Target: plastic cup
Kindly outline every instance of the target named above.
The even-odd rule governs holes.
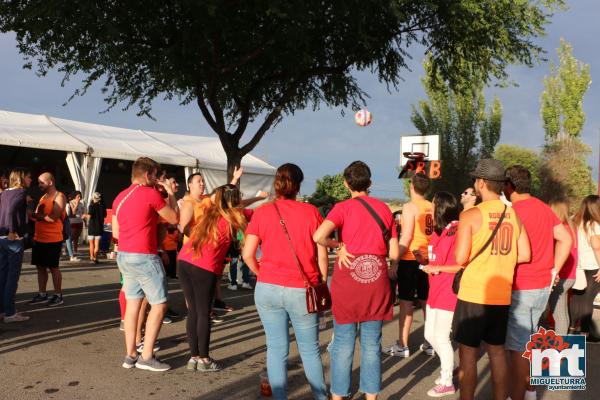
[[[266,371],[264,371],[259,374],[260,380],[260,385],[261,393],[263,397],[271,397],[272,395],[272,389],[268,379],[268,375]]]

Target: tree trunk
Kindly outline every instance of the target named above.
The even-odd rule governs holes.
[[[227,160],[227,183],[231,182],[235,168],[240,166],[242,157],[240,148],[239,150],[236,145],[235,147],[226,150]]]

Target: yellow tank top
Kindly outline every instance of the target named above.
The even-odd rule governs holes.
[[[412,252],[412,251],[419,249],[423,255],[427,255],[428,246],[430,237],[433,232],[434,227],[432,203],[426,200],[415,200],[412,202],[418,206],[418,212],[413,233],[413,238],[409,245],[409,250],[402,256],[401,260],[416,260]]]
[[[44,220],[35,222],[35,227],[34,240],[41,243],[54,243],[63,241],[63,220],[66,216],[64,210],[60,219],[58,219],[53,222],[48,222]],[[54,196],[48,196],[45,194],[39,199],[38,210],[47,215],[51,214],[53,210],[56,197],[60,196],[61,192],[56,192]]]
[[[188,197],[185,202],[192,204],[194,212],[193,217],[189,224],[190,233],[192,228],[199,223],[201,219],[204,214],[206,209],[212,205],[212,203],[209,196],[204,196],[201,201],[197,201],[192,198]],[[186,243],[189,239],[189,237],[184,235],[183,239],[183,243]]]
[[[513,208],[507,206],[506,215],[491,244],[465,268],[461,281],[458,296],[460,300],[479,304],[494,305],[510,305],[514,271],[516,266],[517,258],[517,241],[520,234],[520,229],[516,218],[516,214]],[[481,229],[472,236],[471,257],[475,256],[488,240],[500,217],[505,205],[499,200],[485,201],[475,207],[480,210],[482,217]]]

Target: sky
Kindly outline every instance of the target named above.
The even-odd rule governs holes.
[[[354,110],[322,107],[319,111],[300,110],[289,116],[268,132],[252,153],[275,166],[288,162],[296,163],[304,170],[305,178],[302,194],[312,193],[316,179],[341,172],[353,160],[363,160],[371,167],[373,178],[372,194],[387,198],[401,198],[403,194],[401,181],[397,179],[400,153],[400,136],[418,133],[410,121],[411,106],[426,98],[419,79],[423,72],[421,65],[424,55],[422,49],[414,48],[409,51],[413,58],[403,75],[404,81],[396,90],[388,91],[385,85],[378,82],[375,76],[365,72],[356,74],[359,84],[369,95],[367,106],[374,119],[369,127],[358,127],[353,120]],[[545,61],[533,67],[513,66],[509,68],[510,79],[519,85],[505,88],[490,87],[485,90],[488,102],[497,94],[503,106],[502,134],[499,143],[516,144],[538,150],[544,145],[544,134],[539,109],[544,76],[548,74],[550,61],[557,62],[556,50],[562,37],[572,44],[575,57],[591,66],[592,83],[584,99],[586,122],[580,138],[595,151],[589,160],[597,180],[600,127],[600,54],[596,40],[600,35],[600,24],[596,21],[600,9],[600,2],[593,0],[570,0],[567,10],[556,13],[547,29],[547,35],[537,41],[547,52]],[[194,103],[183,107],[176,101],[155,101],[152,113],[156,120],[136,116],[135,106],[125,112],[119,106],[106,113],[101,113],[106,107],[98,87],[89,90],[85,96],[75,98],[64,107],[63,105],[80,83],[75,80],[61,88],[60,83],[62,75],[55,71],[40,79],[31,70],[22,70],[23,60],[17,50],[14,34],[0,34],[0,109],[18,112],[44,114],[57,117],[129,128],[208,136],[215,136]],[[245,137],[248,141],[252,130],[250,126]]]

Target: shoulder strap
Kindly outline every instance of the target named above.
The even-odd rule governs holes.
[[[474,257],[470,260],[469,259],[469,264],[475,260],[478,256],[482,254],[491,243],[495,237],[505,217],[507,209],[507,206],[505,205],[503,212],[494,229],[486,243],[484,245]]]
[[[388,246],[388,242],[391,236],[389,231],[380,217],[372,207],[363,199],[357,197],[356,200],[358,200],[368,211],[379,226],[382,232],[385,245]]]
[[[275,200],[273,204],[278,215],[280,224],[285,235],[290,248],[293,255],[294,260],[301,274],[304,281],[305,287],[309,287],[308,279],[304,271],[301,266],[301,265],[294,248],[292,244],[290,236],[286,226]]]
[[[123,198],[117,207],[115,211],[115,216],[118,217],[118,214],[120,209],[126,200],[132,195],[135,190],[141,186],[142,185],[138,184]]]

